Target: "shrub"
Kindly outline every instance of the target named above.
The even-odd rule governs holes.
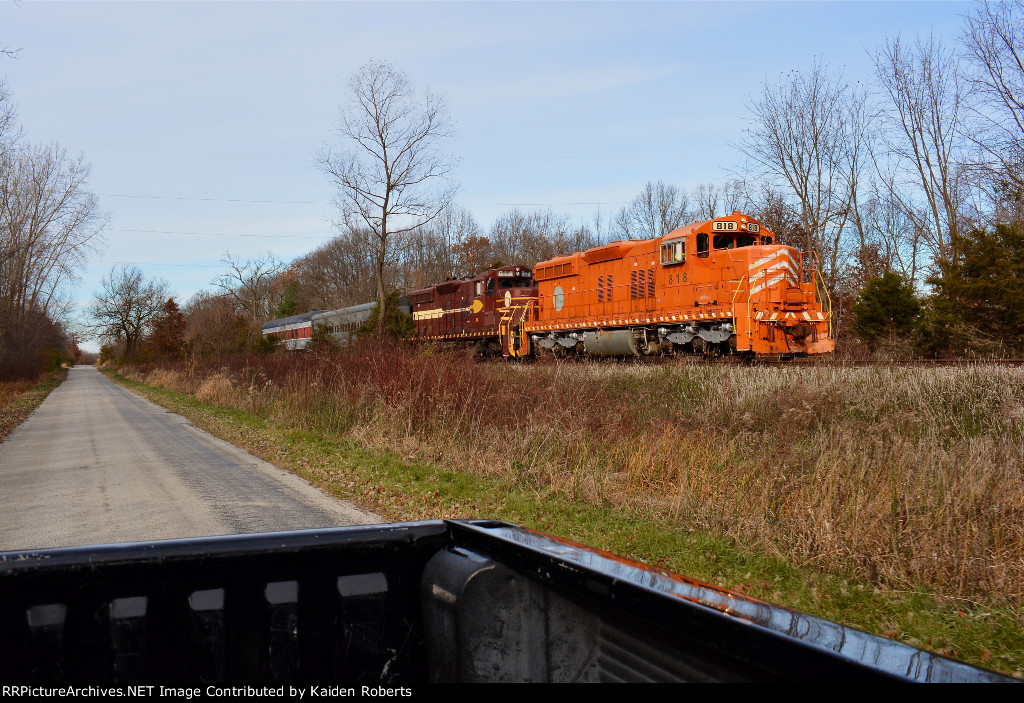
[[[879,277],[869,279],[858,296],[852,310],[853,317],[852,332],[866,342],[873,348],[882,340],[891,342],[910,338],[921,315],[921,304],[915,294],[912,286],[901,275],[890,271]]]

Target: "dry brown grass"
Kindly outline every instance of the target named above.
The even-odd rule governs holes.
[[[932,368],[842,367],[649,366],[621,363],[514,366],[474,363],[462,355],[362,348],[334,357],[279,355],[263,359],[240,359],[217,368],[196,363],[137,373],[135,378],[272,418],[280,424],[319,430],[373,447],[474,472],[507,476],[531,486],[585,500],[653,512],[686,526],[728,535],[794,561],[834,571],[853,571],[894,588],[921,585],[958,598],[982,595],[1020,605],[1024,585],[1024,369],[989,366]]]
[[[0,382],[0,442],[4,439],[27,418],[46,397],[66,376],[67,371],[58,371],[41,380],[32,381],[24,380]]]
[[[33,386],[35,382],[29,381],[21,380],[19,381],[0,381],[0,407],[5,406]]]

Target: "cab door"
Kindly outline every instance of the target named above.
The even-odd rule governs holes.
[[[689,281],[688,269],[692,266],[687,261],[687,239],[683,237],[662,240],[659,255],[659,272],[658,309],[663,311],[677,309],[683,305],[683,288]]]

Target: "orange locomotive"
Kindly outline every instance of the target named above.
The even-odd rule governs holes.
[[[622,241],[538,263],[534,270],[538,288],[537,299],[527,302],[522,325],[505,328],[500,338],[505,356],[524,356],[532,351],[549,350],[557,354],[580,353],[601,356],[624,356],[684,352],[756,355],[782,358],[831,352],[835,344],[830,333],[831,311],[818,296],[821,281],[815,253],[775,244],[773,234],[752,218],[737,211],[731,215],[685,226],[657,239]]]

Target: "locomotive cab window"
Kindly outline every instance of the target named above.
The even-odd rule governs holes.
[[[735,237],[731,235],[715,235],[713,242],[714,249],[719,250],[735,248]]]
[[[758,237],[751,235],[715,235],[713,242],[715,250],[720,250],[737,248],[751,246],[755,245],[758,241]]]
[[[495,278],[487,278],[486,281],[486,294],[489,296],[493,296],[495,293]]]
[[[697,256],[703,258],[709,257],[709,236],[705,233],[701,233],[697,235]]]
[[[667,265],[681,263],[685,263],[686,256],[685,249],[685,241],[683,238],[664,242],[661,246],[661,265]]]

